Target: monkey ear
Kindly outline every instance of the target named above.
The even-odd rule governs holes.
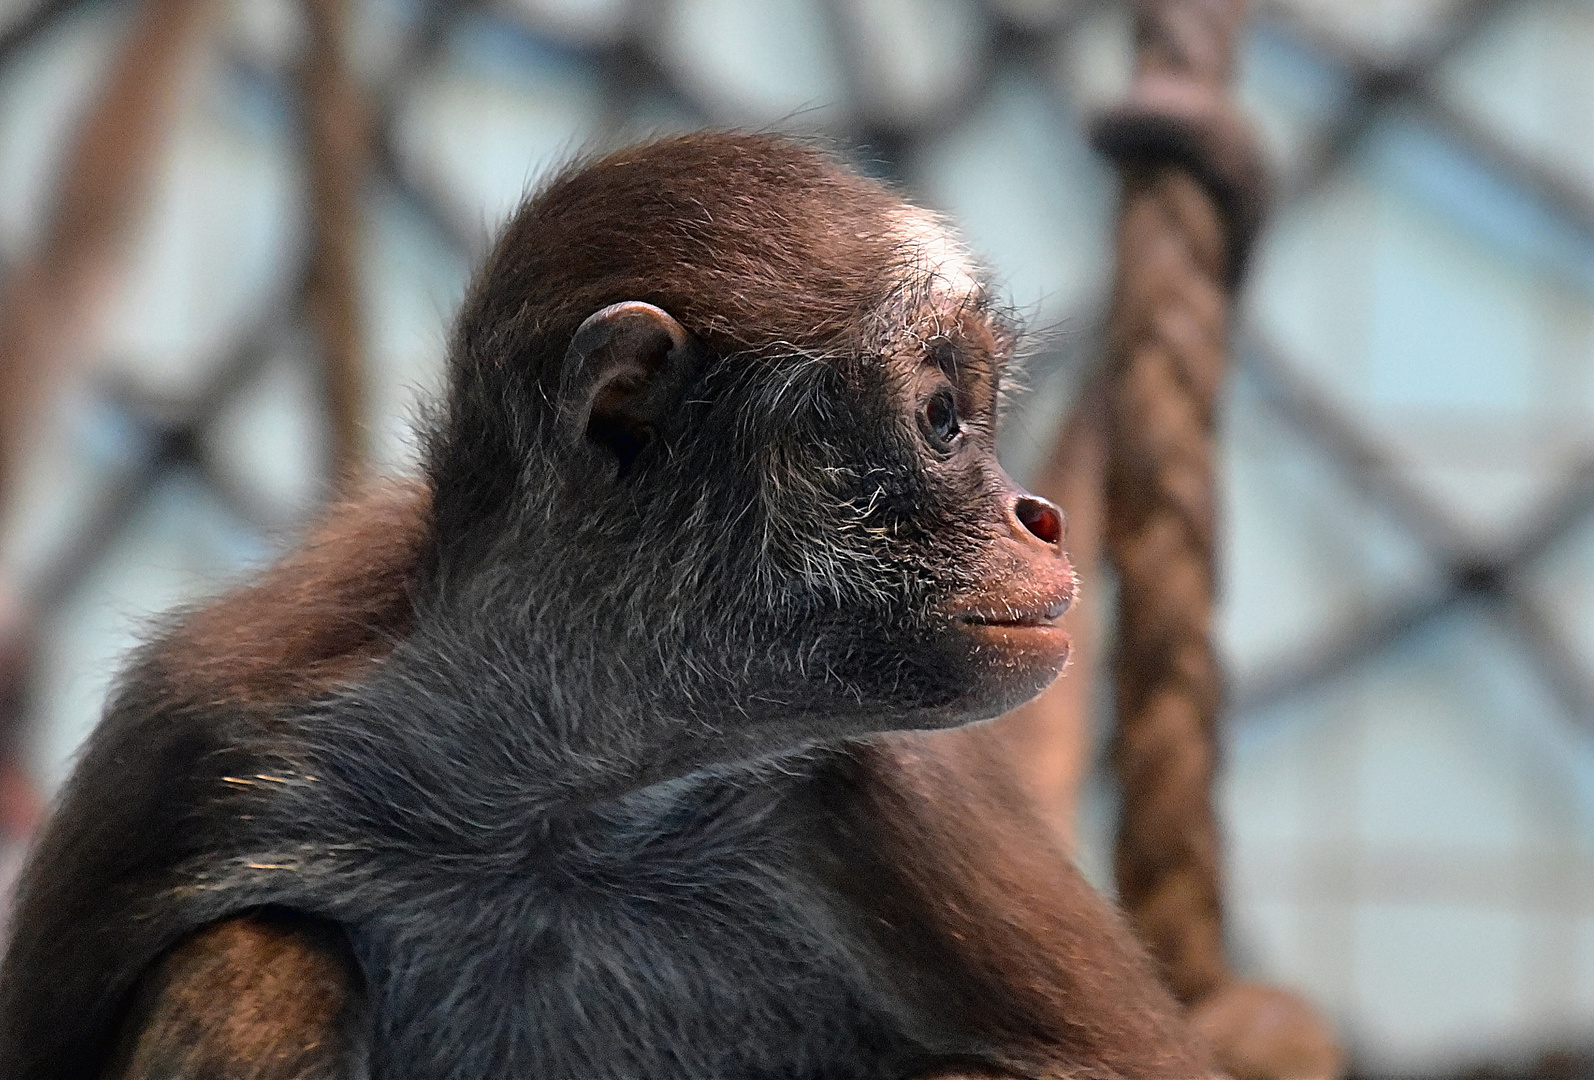
[[[607,306],[585,319],[572,337],[564,365],[565,390],[562,403],[562,429],[571,442],[583,439],[615,455],[624,473],[678,400],[697,367],[697,348],[686,329],[663,309],[645,302],[627,301]]]

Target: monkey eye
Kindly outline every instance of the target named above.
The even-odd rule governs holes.
[[[934,393],[926,402],[921,413],[920,422],[921,429],[929,445],[939,452],[949,452],[961,431],[955,397],[949,388],[943,387]]]

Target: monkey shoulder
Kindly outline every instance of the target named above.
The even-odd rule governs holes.
[[[346,1080],[366,1074],[366,999],[358,968],[337,928],[285,913],[258,912],[206,926],[178,944],[142,978],[119,1030],[104,1080],[154,1080],[246,1075],[263,1080]]]
[[[193,958],[206,951],[184,952],[181,943],[211,923],[232,918],[267,903],[212,887],[215,869],[247,856],[251,841],[242,834],[226,777],[252,777],[259,746],[270,740],[271,710],[175,687],[171,662],[156,642],[123,676],[103,719],[86,744],[31,852],[14,900],[9,939],[0,968],[0,1078],[95,1076],[102,1068],[130,996],[165,955],[184,959],[184,980],[193,975]],[[157,1010],[169,1033],[182,1028],[176,1008],[189,999],[172,990]],[[234,965],[243,963],[237,935],[204,940],[207,947],[226,942]],[[214,964],[202,969],[211,978],[222,969]]]

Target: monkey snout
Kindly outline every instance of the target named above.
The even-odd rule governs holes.
[[[1066,533],[1066,523],[1062,511],[1050,501],[1034,495],[1024,494],[1017,497],[1012,503],[1011,514],[1024,531],[1048,545],[1060,548]]]

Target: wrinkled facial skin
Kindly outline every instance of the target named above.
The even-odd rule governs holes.
[[[999,713],[1032,697],[1059,675],[1069,654],[1069,640],[1059,621],[1077,595],[1077,578],[1063,549],[1064,521],[1058,508],[1024,490],[1001,468],[995,452],[1000,374],[1013,339],[975,297],[939,298],[929,317],[888,360],[904,426],[911,429],[922,492],[916,501],[934,525],[916,540],[916,557],[930,572],[928,614],[941,662],[967,679],[968,696],[954,707],[968,710],[971,718]]]
[[[787,602],[766,632],[804,656],[801,672],[841,685],[866,716],[865,727],[937,728],[989,718],[1024,702],[1049,684],[1065,666],[1070,641],[1058,622],[1076,596],[1076,576],[1062,548],[1064,521],[1057,508],[1021,489],[998,464],[995,448],[1000,374],[1013,338],[979,295],[933,296],[911,317],[900,316],[882,346],[852,362],[836,361],[785,376],[791,385],[809,380],[807,392],[787,392],[799,404],[775,409],[760,395],[743,405],[744,415],[779,418],[759,440],[765,457],[753,471],[763,478],[765,535],[762,547],[779,567]]]
[[[966,691],[948,703],[964,720],[994,715],[1031,698],[1060,673],[1068,657],[1069,639],[1058,621],[1076,597],[1077,579],[1063,550],[1064,520],[1058,508],[1020,488],[998,464],[995,447],[1001,374],[1017,335],[990,299],[990,290],[958,241],[933,214],[905,205],[898,213],[898,227],[909,255],[909,279],[916,280],[902,329],[885,347],[886,384],[894,390],[894,405],[911,431],[918,492],[911,493],[905,511],[926,523],[927,531],[899,530],[913,539],[911,558],[927,571],[929,594],[924,605],[934,644],[927,649],[946,670],[965,680]]]

